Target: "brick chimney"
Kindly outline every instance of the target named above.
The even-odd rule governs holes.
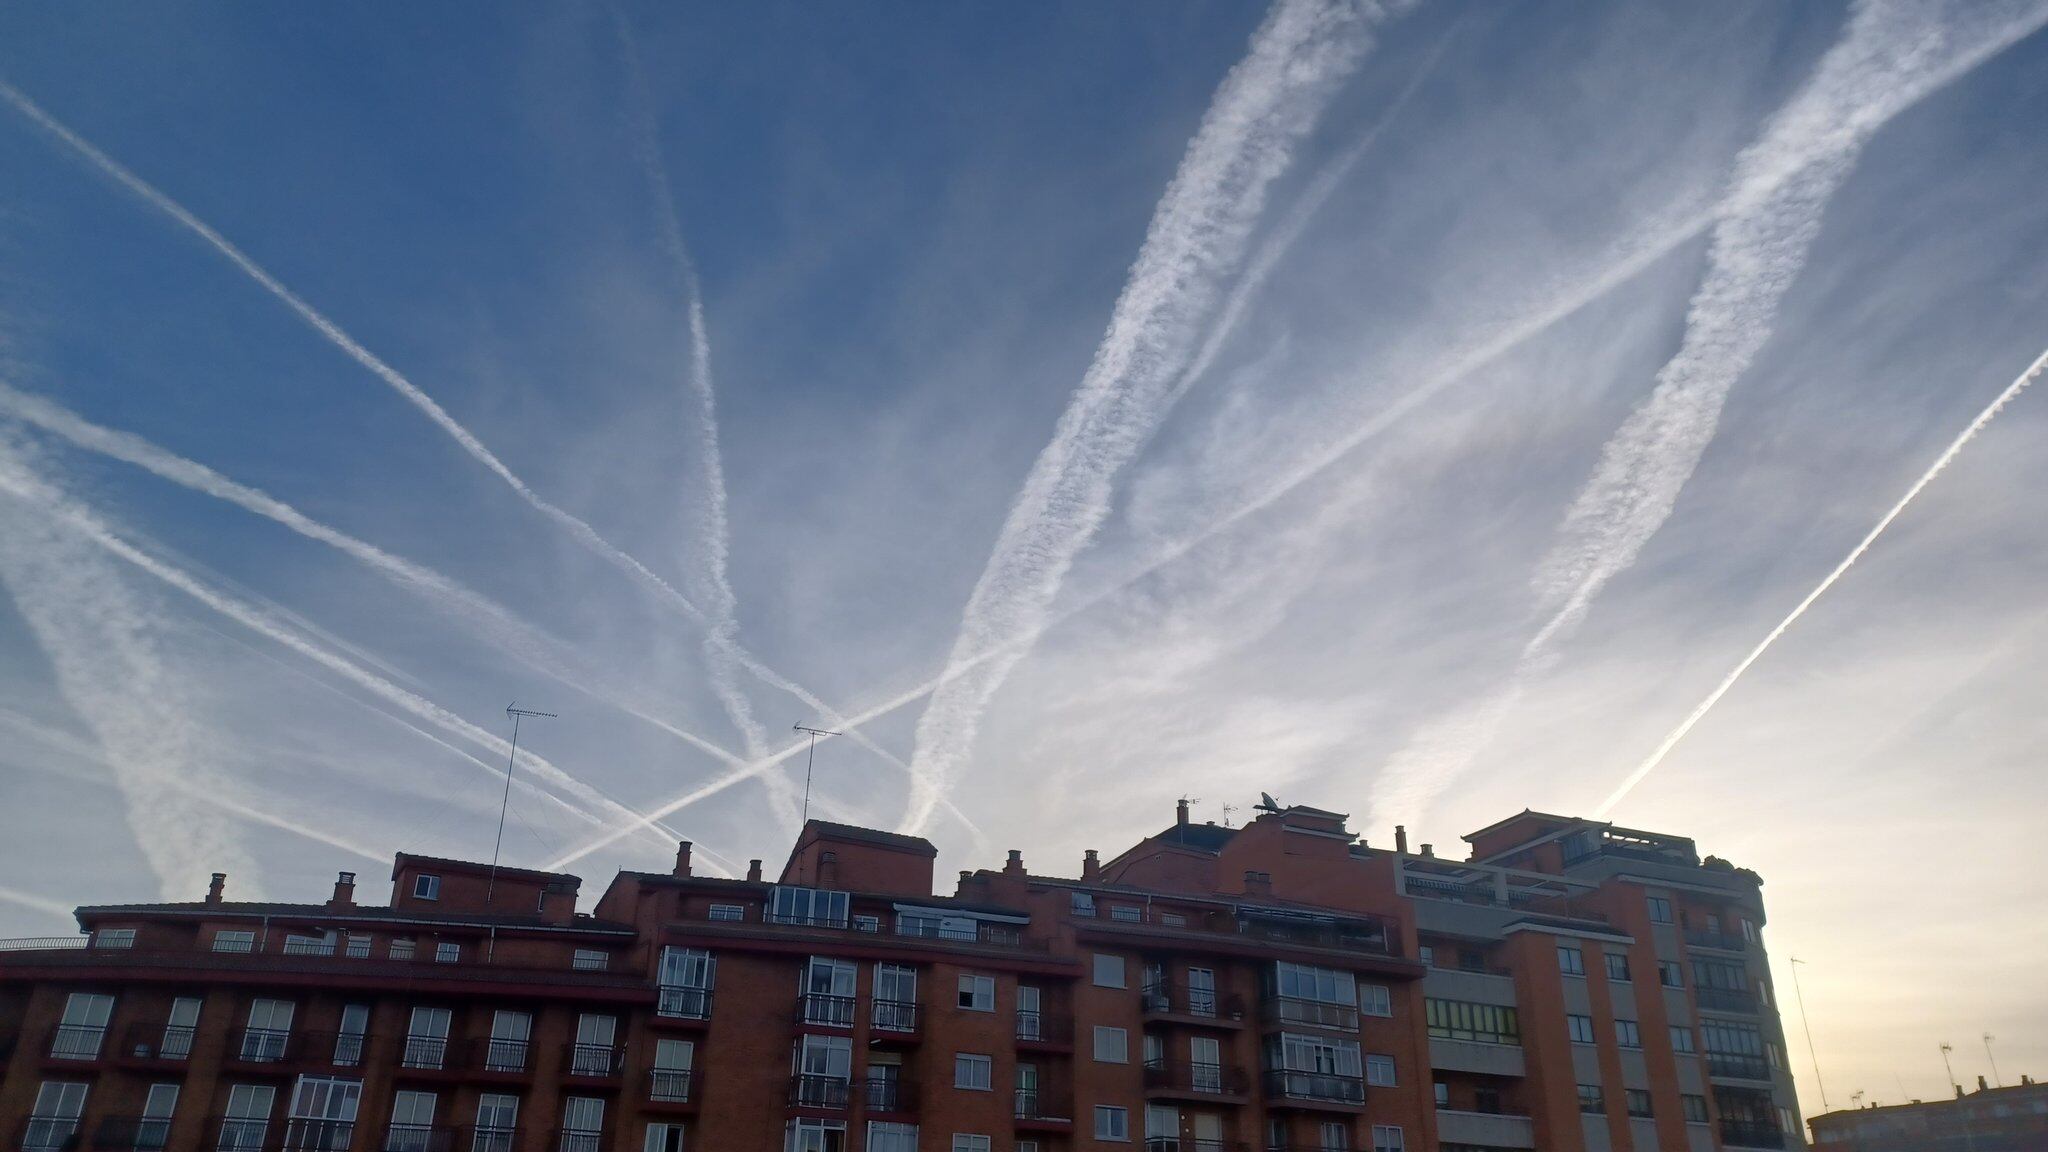
[[[816,881],[819,887],[830,889],[837,887],[838,877],[838,865],[836,852],[827,850],[819,853],[816,871]]]
[[[1003,871],[1006,876],[1020,876],[1025,873],[1020,850],[1009,850]]]
[[[1429,843],[1425,843],[1420,846],[1420,855],[1426,858],[1434,858],[1433,845]]]
[[[746,879],[751,882],[760,882],[762,878],[762,859],[751,859]]]
[[[1185,828],[1190,823],[1190,802],[1184,798],[1177,801],[1177,814],[1176,821],[1177,827]]]
[[[1084,853],[1081,877],[1083,882],[1095,883],[1100,881],[1100,867],[1098,853],[1096,849],[1088,849]]]
[[[692,841],[680,840],[673,871],[673,875],[681,877],[691,876]]]
[[[227,878],[226,873],[212,873],[210,886],[205,903],[217,905],[222,903],[225,883]]]
[[[355,883],[355,872],[341,871],[338,875],[328,907],[339,909],[352,907],[354,903],[353,898]]]
[[[1395,846],[1396,852],[1405,855],[1408,851],[1408,844],[1405,825],[1397,825],[1395,829]]]

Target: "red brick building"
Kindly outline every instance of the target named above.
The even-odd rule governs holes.
[[[2048,1147],[2048,1087],[2023,1076],[2018,1086],[1990,1087],[1980,1075],[1975,1092],[1966,1094],[1959,1088],[1955,1099],[1831,1111],[1810,1120],[1815,1147],[1825,1152],[2037,1152]]]
[[[1031,874],[1016,851],[1001,869],[961,873],[952,896],[934,896],[934,847],[914,837],[811,821],[775,880],[695,875],[686,843],[669,872],[621,872],[587,914],[576,912],[577,877],[400,854],[388,905],[357,904],[349,873],[324,904],[238,903],[225,900],[221,877],[203,902],[79,908],[84,938],[13,942],[0,953],[0,1131],[19,1148],[545,1152],[700,1149],[721,1152],[1052,1152],[1144,1146],[1151,1152],[1704,1149],[1782,1147],[1797,1115],[1758,934],[1764,919],[1755,875],[1695,855],[1690,842],[1528,811],[1474,835],[1469,862],[1358,841],[1336,812],[1273,807],[1242,829],[1190,823],[1184,805],[1174,824],[1105,863],[1090,851],[1075,878]]]

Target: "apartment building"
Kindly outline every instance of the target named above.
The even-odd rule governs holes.
[[[1762,912],[1755,875],[1694,855],[1691,842],[1529,811],[1473,835],[1468,862],[1358,840],[1340,813],[1269,804],[1244,828],[1192,823],[1183,804],[1171,825],[1106,862],[1089,851],[1075,877],[1032,874],[1014,850],[1001,868],[960,873],[952,895],[935,895],[933,845],[914,837],[812,820],[774,880],[699,875],[685,843],[667,872],[622,871],[584,914],[577,877],[399,854],[387,905],[358,904],[346,872],[325,903],[232,903],[219,876],[204,901],[83,907],[80,936],[0,946],[0,1134],[26,1152],[73,1148],[247,1152],[300,1149],[406,1152],[775,1152],[1052,1152],[1144,1146],[1148,1152],[1288,1152],[1784,1148],[1797,1116],[1761,948]]]
[[[1815,1146],[1825,1152],[2035,1152],[2048,1147],[2048,1087],[2022,1075],[2019,1085],[1992,1087],[1979,1075],[1975,1091],[1967,1094],[1958,1086],[1955,1098],[1831,1111],[1810,1120]]]

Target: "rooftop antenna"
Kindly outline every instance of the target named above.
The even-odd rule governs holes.
[[[1949,1057],[1953,1049],[1951,1044],[1943,1041],[1939,1046],[1947,1076],[1953,1090],[1957,1096],[1961,1096],[1961,1086],[1955,1079]]]
[[[1796,957],[1791,957],[1789,961],[1795,986],[1795,996],[1800,1010],[1802,1025],[1809,1047],[1809,1054],[1815,1071],[1816,1085],[1820,1092],[1823,1108],[1829,1107],[1824,1085],[1817,1059],[1817,1052],[1811,1036],[1810,1023],[1803,1001],[1803,993],[1799,980],[1798,967],[1804,963]]]
[[[1860,1108],[1863,1100],[1866,1094],[1864,1090],[1859,1089],[1851,1094],[1852,1107]]]
[[[1226,802],[1221,805],[1221,809],[1224,817],[1223,823],[1225,827],[1233,827],[1232,822],[1232,815],[1238,810],[1236,806]]]
[[[809,734],[809,749],[807,753],[805,789],[803,804],[803,820],[807,824],[816,742],[820,736],[835,736],[843,733],[795,723],[793,730]]]
[[[1993,1072],[1994,1082],[1998,1087],[2003,1087],[2002,1077],[1999,1073],[1992,1051],[1992,1044],[1995,1038],[1992,1034],[1987,1032],[1982,1035],[1982,1040]]]
[[[518,708],[515,701],[506,708],[507,715],[512,719],[513,725],[505,784],[501,801],[501,810],[487,886],[485,906],[487,912],[492,904],[506,818],[509,808],[509,793],[516,764],[517,743],[520,724],[524,718],[557,718],[555,714],[539,711]],[[494,956],[495,928],[493,924],[487,945],[486,963]]]

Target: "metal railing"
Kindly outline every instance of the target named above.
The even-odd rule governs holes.
[[[842,930],[849,928],[849,919],[843,916],[837,917],[826,915],[791,913],[779,913],[763,910],[762,923],[787,926],[814,927]]]
[[[528,1040],[492,1037],[483,1041],[483,1070],[490,1072],[515,1073],[526,1071],[529,1046]]]
[[[356,1122],[324,1119],[288,1118],[285,1123],[283,1140],[280,1147],[291,1152],[345,1152],[353,1141]]]
[[[1719,1125],[1721,1141],[1724,1145],[1749,1148],[1780,1149],[1785,1147],[1785,1134],[1775,1125],[1757,1122],[1723,1119]]]
[[[871,1026],[874,1030],[887,1032],[910,1033],[918,1030],[918,1004],[913,1001],[877,999],[872,1001],[871,1016]]]
[[[1143,1086],[1149,1090],[1159,1090],[1196,1095],[1243,1095],[1247,1090],[1247,1078],[1242,1068],[1218,1063],[1160,1059],[1148,1061],[1143,1065]]]
[[[46,1114],[32,1114],[24,1119],[20,1140],[21,1152],[62,1152],[75,1146],[74,1139],[78,1126],[78,1117]]]
[[[693,1077],[693,1070],[656,1068],[649,1071],[649,1099],[653,1101],[670,1102],[686,1102],[690,1099]]]
[[[1071,1122],[1073,1110],[1066,1098],[1044,1088],[1017,1088],[1014,1093],[1014,1117],[1021,1120]]]
[[[1687,929],[1682,933],[1687,946],[1737,952],[1747,951],[1749,944],[1741,935],[1718,931]]]
[[[521,1129],[517,1127],[480,1125],[467,1130],[467,1152],[511,1152],[518,1145]]]
[[[334,940],[297,937],[287,937],[281,950],[284,955],[331,956],[336,953],[338,943]]]
[[[812,992],[800,993],[797,1008],[799,1020],[804,1023],[847,1028],[852,1026],[857,1006],[856,997]]]
[[[677,985],[662,985],[659,989],[657,1001],[657,1014],[662,1017],[699,1020],[708,1019],[712,1001],[712,989]]]
[[[570,1043],[566,1048],[564,1071],[566,1075],[584,1077],[611,1077],[619,1074],[624,1049],[617,1045],[581,1043]]]
[[[453,1146],[455,1133],[453,1129],[431,1125],[394,1123],[387,1127],[382,1147],[384,1152],[450,1152]]]
[[[1177,981],[1163,980],[1146,983],[1141,990],[1141,1006],[1147,1014],[1236,1019],[1242,1017],[1244,1009],[1242,997],[1233,994],[1219,993],[1214,988],[1194,988]]]
[[[791,1105],[820,1108],[841,1109],[848,1107],[851,1097],[851,1082],[847,1078],[824,1075],[796,1074],[791,1077],[788,1101]]]
[[[267,1138],[271,1124],[267,1119],[259,1118],[215,1116],[209,1119],[206,1129],[216,1152],[268,1152]]]
[[[894,1112],[910,1112],[917,1108],[918,1101],[917,1084],[913,1081],[906,1081],[896,1078],[871,1078],[862,1082],[861,1095],[864,1105],[869,1111]]]
[[[1316,1072],[1274,1069],[1264,1073],[1265,1091],[1269,1097],[1360,1105],[1365,1102],[1366,1088],[1363,1078]]]
[[[946,927],[939,921],[928,919],[905,919],[898,917],[894,933],[899,936],[1010,948],[1022,947],[1025,939],[1016,927],[978,922],[969,927],[957,925]]]
[[[555,1130],[555,1152],[603,1152],[603,1134],[601,1130],[564,1128]]]
[[[284,1059],[292,1034],[289,1029],[262,1028],[243,1028],[232,1034],[229,1059],[243,1063],[275,1063]]]
[[[47,1050],[49,1058],[72,1060],[93,1060],[98,1058],[107,1029],[101,1026],[58,1024],[51,1029],[49,1045]]]
[[[1750,991],[1695,986],[1695,995],[1701,1010],[1756,1015],[1760,1013],[1761,1007],[1755,994]]]
[[[440,1070],[448,1065],[449,1041],[445,1036],[433,1036],[408,1034],[405,1038],[400,1061],[401,1067],[419,1070]]]
[[[1263,1018],[1269,1022],[1335,1029],[1348,1032],[1357,1030],[1359,1019],[1357,1008],[1350,1005],[1280,996],[1265,999],[1262,1009]]]
[[[125,1152],[161,1152],[168,1148],[171,1119],[167,1117],[110,1116],[102,1118],[97,1127],[90,1146],[96,1149],[119,1149]]]
[[[0,952],[18,951],[71,950],[85,950],[91,946],[91,938],[82,934],[76,936],[54,937],[32,937],[0,939]]]
[[[437,961],[434,941],[421,941],[411,955],[380,948],[375,955],[366,954],[351,940],[347,948],[287,941],[274,926],[267,941],[259,935],[245,947],[217,948],[211,938],[175,947],[153,940],[150,947],[102,947],[83,936],[30,938],[0,941],[0,970],[27,965],[93,969],[109,968],[198,971],[207,973],[272,972],[318,976],[389,972],[446,981],[504,980],[513,978],[582,987],[645,988],[642,963],[647,945],[615,954],[616,962],[610,971],[576,970],[566,955],[552,964],[519,963],[516,959],[494,959],[480,943],[464,942],[458,961]]]
[[[1705,1054],[1710,1076],[1765,1081],[1771,1080],[1771,1069],[1764,1059],[1758,1056],[1711,1052]]]
[[[1015,1038],[1018,1042],[1059,1045],[1072,1044],[1072,1028],[1070,1022],[1056,1017],[1050,1017],[1042,1012],[1019,1010],[1016,1014]]]

